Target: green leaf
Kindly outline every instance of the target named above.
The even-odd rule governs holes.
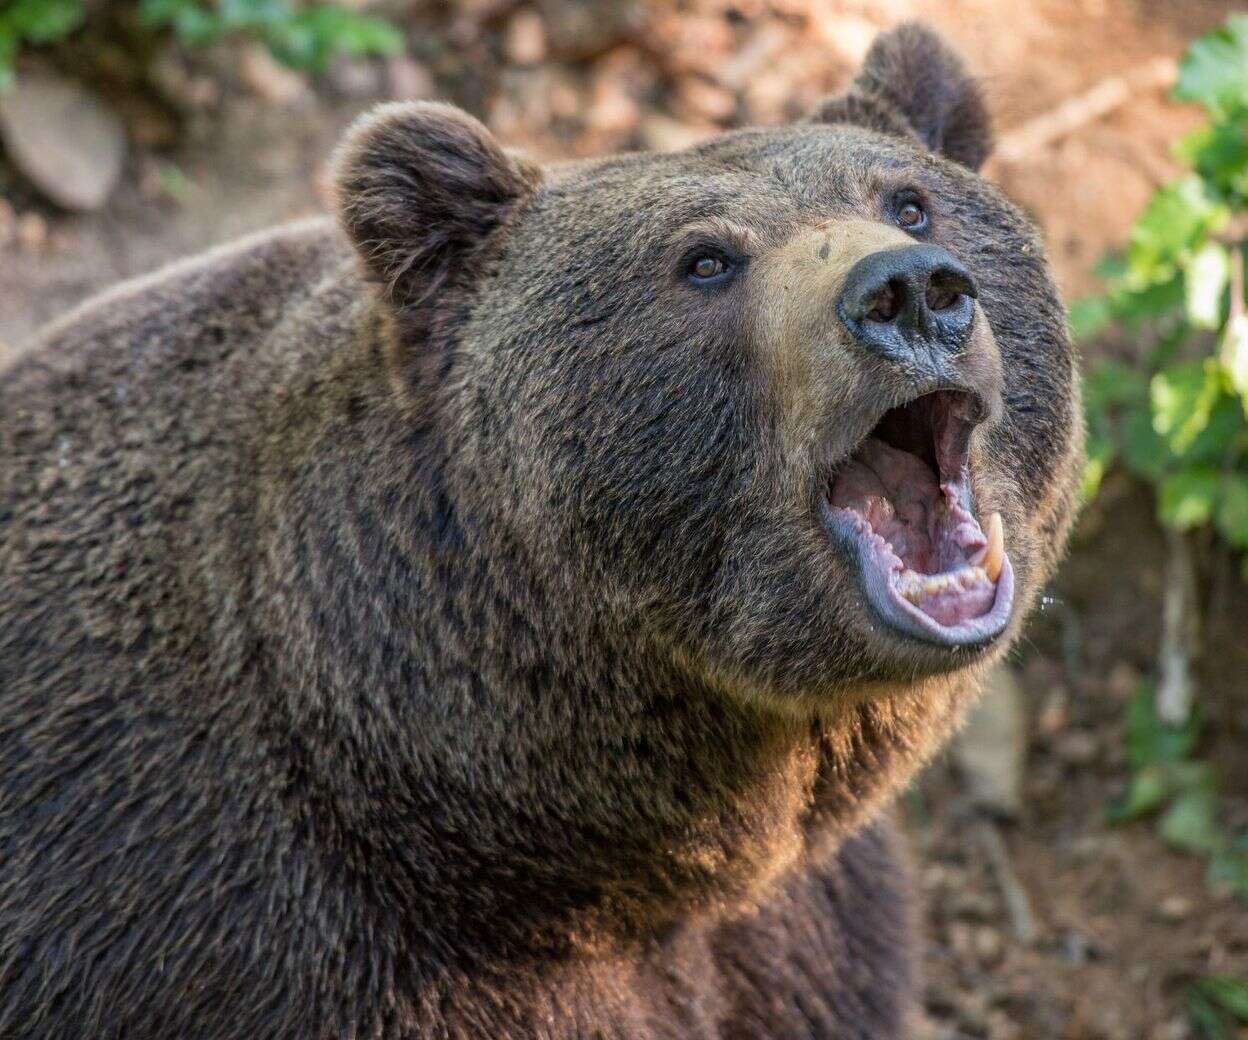
[[[1114,406],[1129,405],[1134,406],[1146,404],[1149,392],[1149,379],[1137,366],[1112,359],[1106,359],[1099,362],[1086,373],[1083,384],[1085,401],[1095,402],[1097,410]]]
[[[1163,478],[1170,460],[1170,455],[1166,442],[1155,432],[1151,414],[1146,408],[1131,409],[1122,420],[1122,452],[1124,461],[1130,473],[1144,480],[1155,483]]]
[[[139,22],[143,27],[151,29],[163,28],[173,23],[182,9],[198,6],[195,0],[139,0],[137,11]]]
[[[335,53],[355,55],[378,54],[390,56],[401,52],[404,42],[403,34],[387,21],[379,18],[362,15],[335,5],[325,5],[312,8],[306,13],[306,17],[319,36],[327,40]]]
[[[1224,476],[1221,498],[1216,515],[1216,525],[1229,544],[1238,548],[1248,548],[1248,476],[1238,473],[1231,473]]]
[[[1162,817],[1159,824],[1160,835],[1172,846],[1190,852],[1210,852],[1222,845],[1222,837],[1217,826],[1216,809],[1216,799],[1212,783],[1207,783],[1178,795]]]
[[[1191,984],[1211,1002],[1232,1015],[1240,1022],[1248,1023],[1248,979],[1227,975],[1216,975],[1198,979]]]
[[[293,16],[272,22],[266,30],[265,41],[276,58],[293,67],[313,71],[323,70],[331,57],[340,54],[358,55],[373,54],[394,55],[402,50],[404,38],[397,29],[382,19],[362,15],[333,4],[325,4],[302,10]]]
[[[1083,503],[1091,502],[1096,496],[1106,474],[1112,465],[1116,454],[1112,442],[1105,438],[1094,438],[1090,436],[1085,449],[1085,462],[1081,479],[1080,500]]]
[[[1158,764],[1146,766],[1136,772],[1124,797],[1110,807],[1107,813],[1107,821],[1112,824],[1127,822],[1149,814],[1160,808],[1171,791],[1171,786],[1168,773]]]
[[[1239,399],[1227,393],[1223,385],[1214,403],[1205,428],[1196,436],[1179,457],[1185,467],[1207,466],[1224,470],[1229,462],[1243,454],[1248,445],[1248,426]]]
[[[1223,334],[1219,352],[1219,360],[1234,389],[1244,400],[1244,407],[1248,412],[1248,312],[1236,315],[1229,321]]]
[[[1220,381],[1217,366],[1201,361],[1172,366],[1153,377],[1150,388],[1154,430],[1162,437],[1167,439],[1170,449],[1176,454],[1182,454],[1206,427],[1221,393]]]
[[[1242,900],[1248,900],[1248,848],[1233,846],[1218,850],[1211,859],[1207,873],[1207,883],[1213,888],[1223,888]]]
[[[1071,338],[1077,341],[1089,340],[1101,332],[1112,322],[1114,315],[1108,299],[1101,296],[1094,296],[1075,301],[1070,306],[1068,312],[1068,326]]]
[[[226,31],[259,30],[294,22],[299,17],[288,3],[283,0],[218,0],[218,15]]]
[[[1171,726],[1161,721],[1156,713],[1154,686],[1144,681],[1140,686],[1128,706],[1125,745],[1128,761],[1135,770],[1142,770],[1149,766],[1164,763],[1178,763],[1189,757],[1196,745],[1198,722],[1194,717],[1182,726]]]
[[[5,31],[3,25],[0,25],[0,91],[10,86],[13,81],[13,72],[17,43],[16,38]]]
[[[1181,64],[1174,94],[1177,99],[1200,103],[1217,118],[1248,108],[1248,15],[1234,14],[1228,18],[1226,25],[1192,42]]]
[[[1219,327],[1222,320],[1222,301],[1230,278],[1230,263],[1227,249],[1221,244],[1213,240],[1205,242],[1190,258],[1185,272],[1186,310],[1188,321],[1197,328],[1212,329]]]
[[[1248,184],[1248,129],[1243,119],[1229,121],[1214,123],[1200,128],[1183,138],[1175,149],[1176,155],[1193,166],[1199,175],[1208,181],[1223,195],[1242,196]]]
[[[1190,984],[1185,991],[1185,1006],[1188,1018],[1205,1040],[1233,1040],[1232,1025],[1225,1014],[1197,988],[1195,984]]]
[[[1126,281],[1114,284],[1107,298],[1114,318],[1134,327],[1146,322],[1153,322],[1158,318],[1182,307],[1184,300],[1184,284],[1178,268],[1168,268],[1154,280],[1141,285]]]
[[[1162,523],[1180,530],[1188,530],[1209,523],[1219,503],[1221,487],[1221,475],[1218,471],[1205,468],[1193,468],[1170,474],[1163,478],[1159,492],[1159,515]]]
[[[86,13],[83,0],[15,0],[4,13],[4,21],[9,33],[18,38],[34,43],[48,43],[62,38],[79,28],[85,18]]]
[[[1171,277],[1177,265],[1200,243],[1206,233],[1226,220],[1228,213],[1226,206],[1211,193],[1202,178],[1192,174],[1157,190],[1133,227],[1128,250],[1128,277],[1131,285],[1142,288],[1150,283]]]

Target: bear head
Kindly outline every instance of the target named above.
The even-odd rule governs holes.
[[[387,105],[354,127],[335,159],[338,216],[385,304],[395,377],[413,418],[444,443],[454,496],[560,598],[562,608],[725,693],[787,711],[828,712],[878,691],[979,667],[1006,648],[1055,564],[1071,519],[1081,441],[1074,354],[1038,235],[1024,215],[976,172],[990,151],[990,123],[979,91],[958,60],[932,32],[910,24],[878,38],[853,84],[795,126],[738,130],[675,153],[630,155],[542,168],[510,154],[474,118],[441,103]]]

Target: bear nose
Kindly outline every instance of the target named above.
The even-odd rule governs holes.
[[[973,323],[977,288],[972,276],[951,254],[939,246],[918,244],[874,252],[857,261],[846,277],[837,306],[839,318],[860,344],[897,362],[913,361],[916,355],[930,358],[934,353],[957,354],[965,347]]]

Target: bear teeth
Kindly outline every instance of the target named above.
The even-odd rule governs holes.
[[[995,512],[989,516],[985,526],[986,544],[971,560],[984,570],[991,581],[996,581],[1002,569],[1004,558],[1004,540],[1003,521],[999,512]]]
[[[917,606],[921,600],[944,593],[968,591],[976,586],[994,581],[982,566],[970,565],[954,571],[937,574],[922,574],[909,569],[904,570],[897,578],[897,591],[906,599]]]

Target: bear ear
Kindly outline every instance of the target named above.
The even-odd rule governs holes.
[[[992,148],[991,120],[978,85],[956,53],[937,33],[922,25],[909,22],[877,37],[867,54],[860,72],[846,91],[823,102],[809,118],[814,122],[849,123],[905,137],[917,137],[926,147],[973,170],[979,170]]]
[[[485,126],[459,109],[442,103],[386,103],[360,119],[348,132],[331,163],[338,219],[363,259],[369,273],[400,313],[418,307],[448,285],[466,284],[476,272],[472,262],[515,206],[535,189],[541,177],[538,170],[508,155]]]

